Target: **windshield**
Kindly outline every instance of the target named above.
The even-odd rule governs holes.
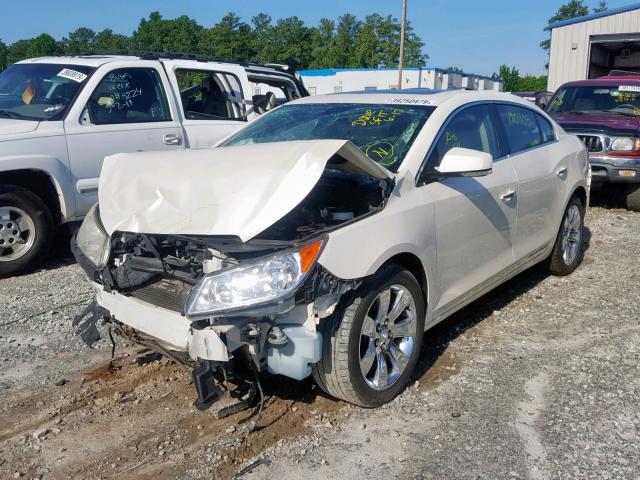
[[[331,139],[349,140],[363,150],[368,157],[392,171],[397,170],[420,130],[436,107],[375,104],[309,104],[285,105],[261,117],[227,140],[223,145],[228,146],[300,140]]]
[[[62,117],[85,82],[93,69],[85,66],[54,64],[15,64],[0,73],[0,117],[30,120],[56,120]]]
[[[562,88],[555,95],[548,109],[550,114],[605,114],[635,116],[640,116],[640,87],[636,86],[587,86]]]

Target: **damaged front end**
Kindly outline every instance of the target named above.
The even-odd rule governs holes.
[[[313,363],[320,361],[322,340],[316,326],[332,313],[344,293],[357,287],[360,281],[338,279],[318,262],[333,230],[377,212],[383,208],[393,186],[392,180],[376,178],[356,172],[337,169],[327,165],[311,190],[287,213],[249,240],[232,235],[208,235],[111,231],[102,224],[99,206],[92,209],[72,243],[73,254],[95,284],[97,304],[74,322],[88,344],[96,340],[98,323],[102,318],[123,335],[193,367],[194,384],[198,393],[197,408],[208,408],[220,394],[218,384],[241,369],[254,375],[267,371],[299,380],[309,377]]]

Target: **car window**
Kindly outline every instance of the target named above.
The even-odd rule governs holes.
[[[540,115],[536,115],[540,129],[543,143],[551,142],[556,140],[555,133],[553,128],[551,124],[547,119]]]
[[[95,89],[90,98],[87,106],[92,124],[98,124],[139,123],[169,121],[171,117],[165,93],[158,73],[155,69],[143,68],[116,69],[106,74]]]
[[[232,119],[236,120],[244,118],[244,106],[242,89],[236,77],[230,74],[218,72],[199,70],[178,69],[175,73],[178,84],[183,110],[187,119],[200,120]]]
[[[433,167],[438,166],[447,152],[454,147],[460,147],[490,153],[494,159],[499,158],[497,139],[490,111],[487,105],[479,105],[459,111],[446,125],[436,143],[428,163]]]
[[[542,136],[536,120],[536,115],[533,111],[528,109],[510,105],[498,105],[497,110],[502,123],[504,127],[510,152],[514,154],[522,151],[542,144]]]
[[[61,120],[74,101],[77,95],[87,82],[94,69],[89,67],[69,64],[13,64],[0,73],[0,119],[5,117],[40,121],[45,120]]]
[[[342,139],[351,141],[361,149],[371,159],[392,171],[397,170],[421,129],[436,107],[378,104],[320,103],[318,104],[287,104],[267,113],[228,139],[222,146],[228,146],[303,140],[330,139]]]

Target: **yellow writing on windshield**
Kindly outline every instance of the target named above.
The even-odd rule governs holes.
[[[362,114],[355,120],[352,122],[352,126],[364,126],[371,125],[376,126],[395,121],[397,116],[403,113],[403,109],[395,109],[387,110],[383,109],[379,110],[375,110],[369,109]]]
[[[365,154],[370,158],[385,167],[393,164],[397,160],[394,158],[395,150],[394,145],[388,142],[377,142],[370,145],[365,149]]]
[[[637,99],[638,95],[637,93],[625,92],[618,92],[618,93],[615,97],[615,101],[616,103],[631,104],[635,103]]]

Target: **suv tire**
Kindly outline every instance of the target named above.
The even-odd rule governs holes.
[[[633,185],[628,187],[626,194],[626,206],[627,210],[633,211],[640,212],[640,185]]]
[[[50,251],[53,240],[55,227],[52,214],[40,197],[26,190],[20,189],[13,189],[0,194],[0,238],[0,278],[28,272],[40,266]]]
[[[564,214],[552,253],[548,258],[546,262],[546,269],[551,275],[564,276],[570,274],[580,265],[584,257],[583,238],[585,209],[580,199],[574,195],[570,199]]]
[[[383,267],[355,291],[344,296],[333,315],[321,321],[319,327],[323,343],[321,360],[313,366],[313,376],[320,388],[330,395],[362,407],[377,407],[390,401],[399,394],[409,381],[420,353],[424,331],[425,304],[422,290],[414,276],[408,271],[396,265],[388,265]]]

